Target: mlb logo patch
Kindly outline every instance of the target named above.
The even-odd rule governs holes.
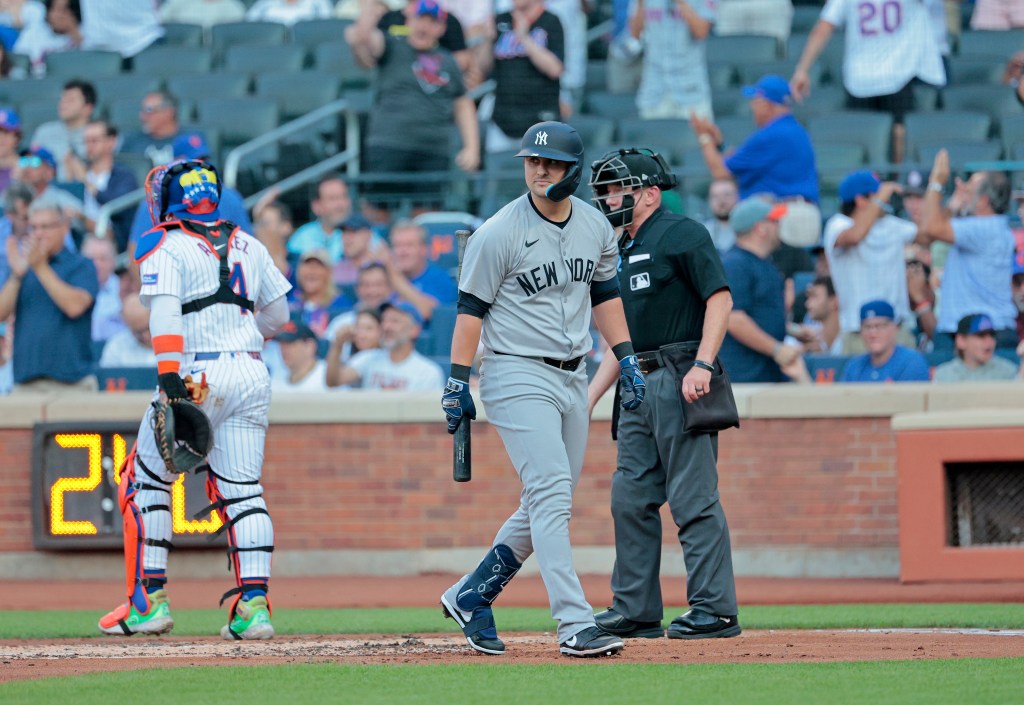
[[[634,275],[630,277],[630,287],[631,291],[635,291],[651,287],[650,274],[645,272]]]
[[[158,280],[158,273],[148,273],[142,275],[141,280],[142,285],[156,285]]]

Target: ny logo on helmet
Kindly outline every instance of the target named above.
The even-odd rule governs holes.
[[[548,133],[544,131],[540,131],[542,132],[538,132],[535,138],[535,145],[547,145]]]

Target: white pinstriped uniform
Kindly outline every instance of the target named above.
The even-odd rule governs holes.
[[[253,355],[262,349],[263,338],[257,327],[254,314],[234,305],[218,304],[181,316],[184,350],[180,374],[198,381],[205,371],[210,393],[202,407],[209,417],[214,430],[214,447],[207,459],[213,471],[209,477],[221,498],[252,497],[227,506],[224,511],[232,518],[251,508],[266,508],[260,483],[267,423],[267,412],[271,396],[269,375],[263,362]],[[181,230],[169,231],[161,245],[139,263],[142,282],[140,299],[147,308],[152,296],[173,295],[184,303],[213,294],[219,288],[219,260],[206,240]],[[257,311],[288,292],[291,286],[276,267],[265,247],[252,236],[239,230],[230,240],[228,258],[232,290],[254,302]],[[273,528],[269,514],[257,513],[246,516],[233,526],[234,545],[242,548],[274,545]],[[151,408],[142,420],[138,437],[137,456],[151,473],[169,485],[178,477],[167,472],[159,455],[151,429]],[[244,550],[237,553],[239,577],[270,576],[270,552]],[[142,514],[147,538],[171,540],[170,514],[160,511]],[[166,569],[167,549],[146,544],[143,561],[144,569]],[[166,503],[166,493],[142,489],[136,499],[139,508]],[[201,353],[221,353],[216,359],[195,360]]]

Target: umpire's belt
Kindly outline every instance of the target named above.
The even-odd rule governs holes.
[[[699,346],[699,342],[686,342],[676,343],[663,346],[656,351],[635,353],[642,373],[647,374],[668,365],[663,354],[677,351],[696,352]]]
[[[584,360],[586,356],[582,355],[568,360],[561,360],[545,357],[520,356],[529,359],[539,360],[550,366],[563,370],[570,371],[575,371]],[[505,355],[514,356],[514,354],[495,351],[493,352],[498,355]]]
[[[206,361],[219,359],[222,355],[231,358],[245,356],[251,357],[253,359],[262,361],[262,356],[260,352],[202,352],[194,354],[194,361]]]

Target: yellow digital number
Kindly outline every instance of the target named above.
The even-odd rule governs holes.
[[[193,533],[212,533],[218,530],[223,523],[215,511],[210,511],[210,520],[187,520],[185,509],[185,490],[184,483],[185,475],[181,475],[172,487],[172,530],[174,534]]]
[[[91,434],[55,434],[55,441],[61,448],[84,448],[88,450],[88,473],[87,477],[60,478],[52,485],[50,493],[51,533],[55,535],[94,535],[98,533],[97,527],[90,521],[69,521],[64,518],[64,492],[89,492],[98,487],[102,479],[102,459],[101,436],[97,433]]]

